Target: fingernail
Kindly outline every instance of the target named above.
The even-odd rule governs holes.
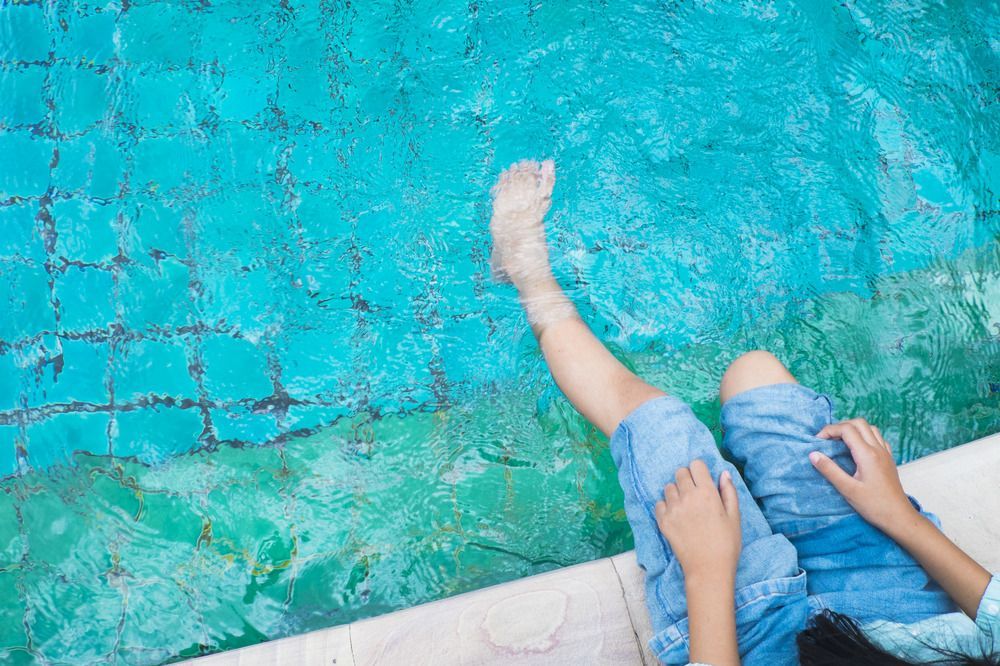
[[[731,481],[731,475],[729,471],[728,470],[724,470],[721,475],[722,480],[729,481]]]
[[[811,462],[814,464],[818,463],[821,457],[821,455],[819,452],[813,451],[808,456]]]

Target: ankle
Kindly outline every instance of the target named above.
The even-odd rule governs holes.
[[[522,294],[520,299],[530,325],[536,336],[540,337],[542,331],[548,327],[568,319],[581,319],[574,304],[556,284],[554,288],[528,296]]]
[[[544,269],[540,269],[529,275],[516,276],[512,278],[522,300],[530,301],[530,300],[550,298],[554,294],[563,292],[561,288],[551,271],[547,265]]]

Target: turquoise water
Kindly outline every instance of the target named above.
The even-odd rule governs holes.
[[[232,3],[5,3],[0,11],[0,356],[0,658],[16,663],[159,663],[332,625],[627,549],[630,539],[606,443],[574,415],[546,374],[512,291],[489,280],[488,191],[501,168],[521,157],[554,157],[559,169],[549,233],[557,272],[595,331],[642,374],[687,400],[717,433],[716,387],[726,362],[750,347],[773,348],[799,377],[882,426],[904,461],[1000,430],[1000,117],[998,110],[1000,8],[997,3],[380,2]]]

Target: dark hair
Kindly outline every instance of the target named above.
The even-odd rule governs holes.
[[[953,664],[963,666],[1000,666],[1000,655],[984,650],[981,656],[971,656],[924,644],[939,654],[941,658],[928,662],[917,662],[901,659],[881,649],[870,640],[855,619],[829,610],[825,610],[812,619],[807,629],[798,634],[797,644],[801,666],[918,666],[924,664]]]

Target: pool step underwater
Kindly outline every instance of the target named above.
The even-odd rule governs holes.
[[[184,662],[192,666],[366,666],[374,664],[568,664],[657,664],[656,659],[645,646],[652,633],[645,610],[642,574],[630,552],[467,593],[360,621]],[[939,515],[949,536],[992,572],[1000,568],[1000,480],[1000,433],[902,465],[901,475],[906,491],[919,498],[926,509]]]

